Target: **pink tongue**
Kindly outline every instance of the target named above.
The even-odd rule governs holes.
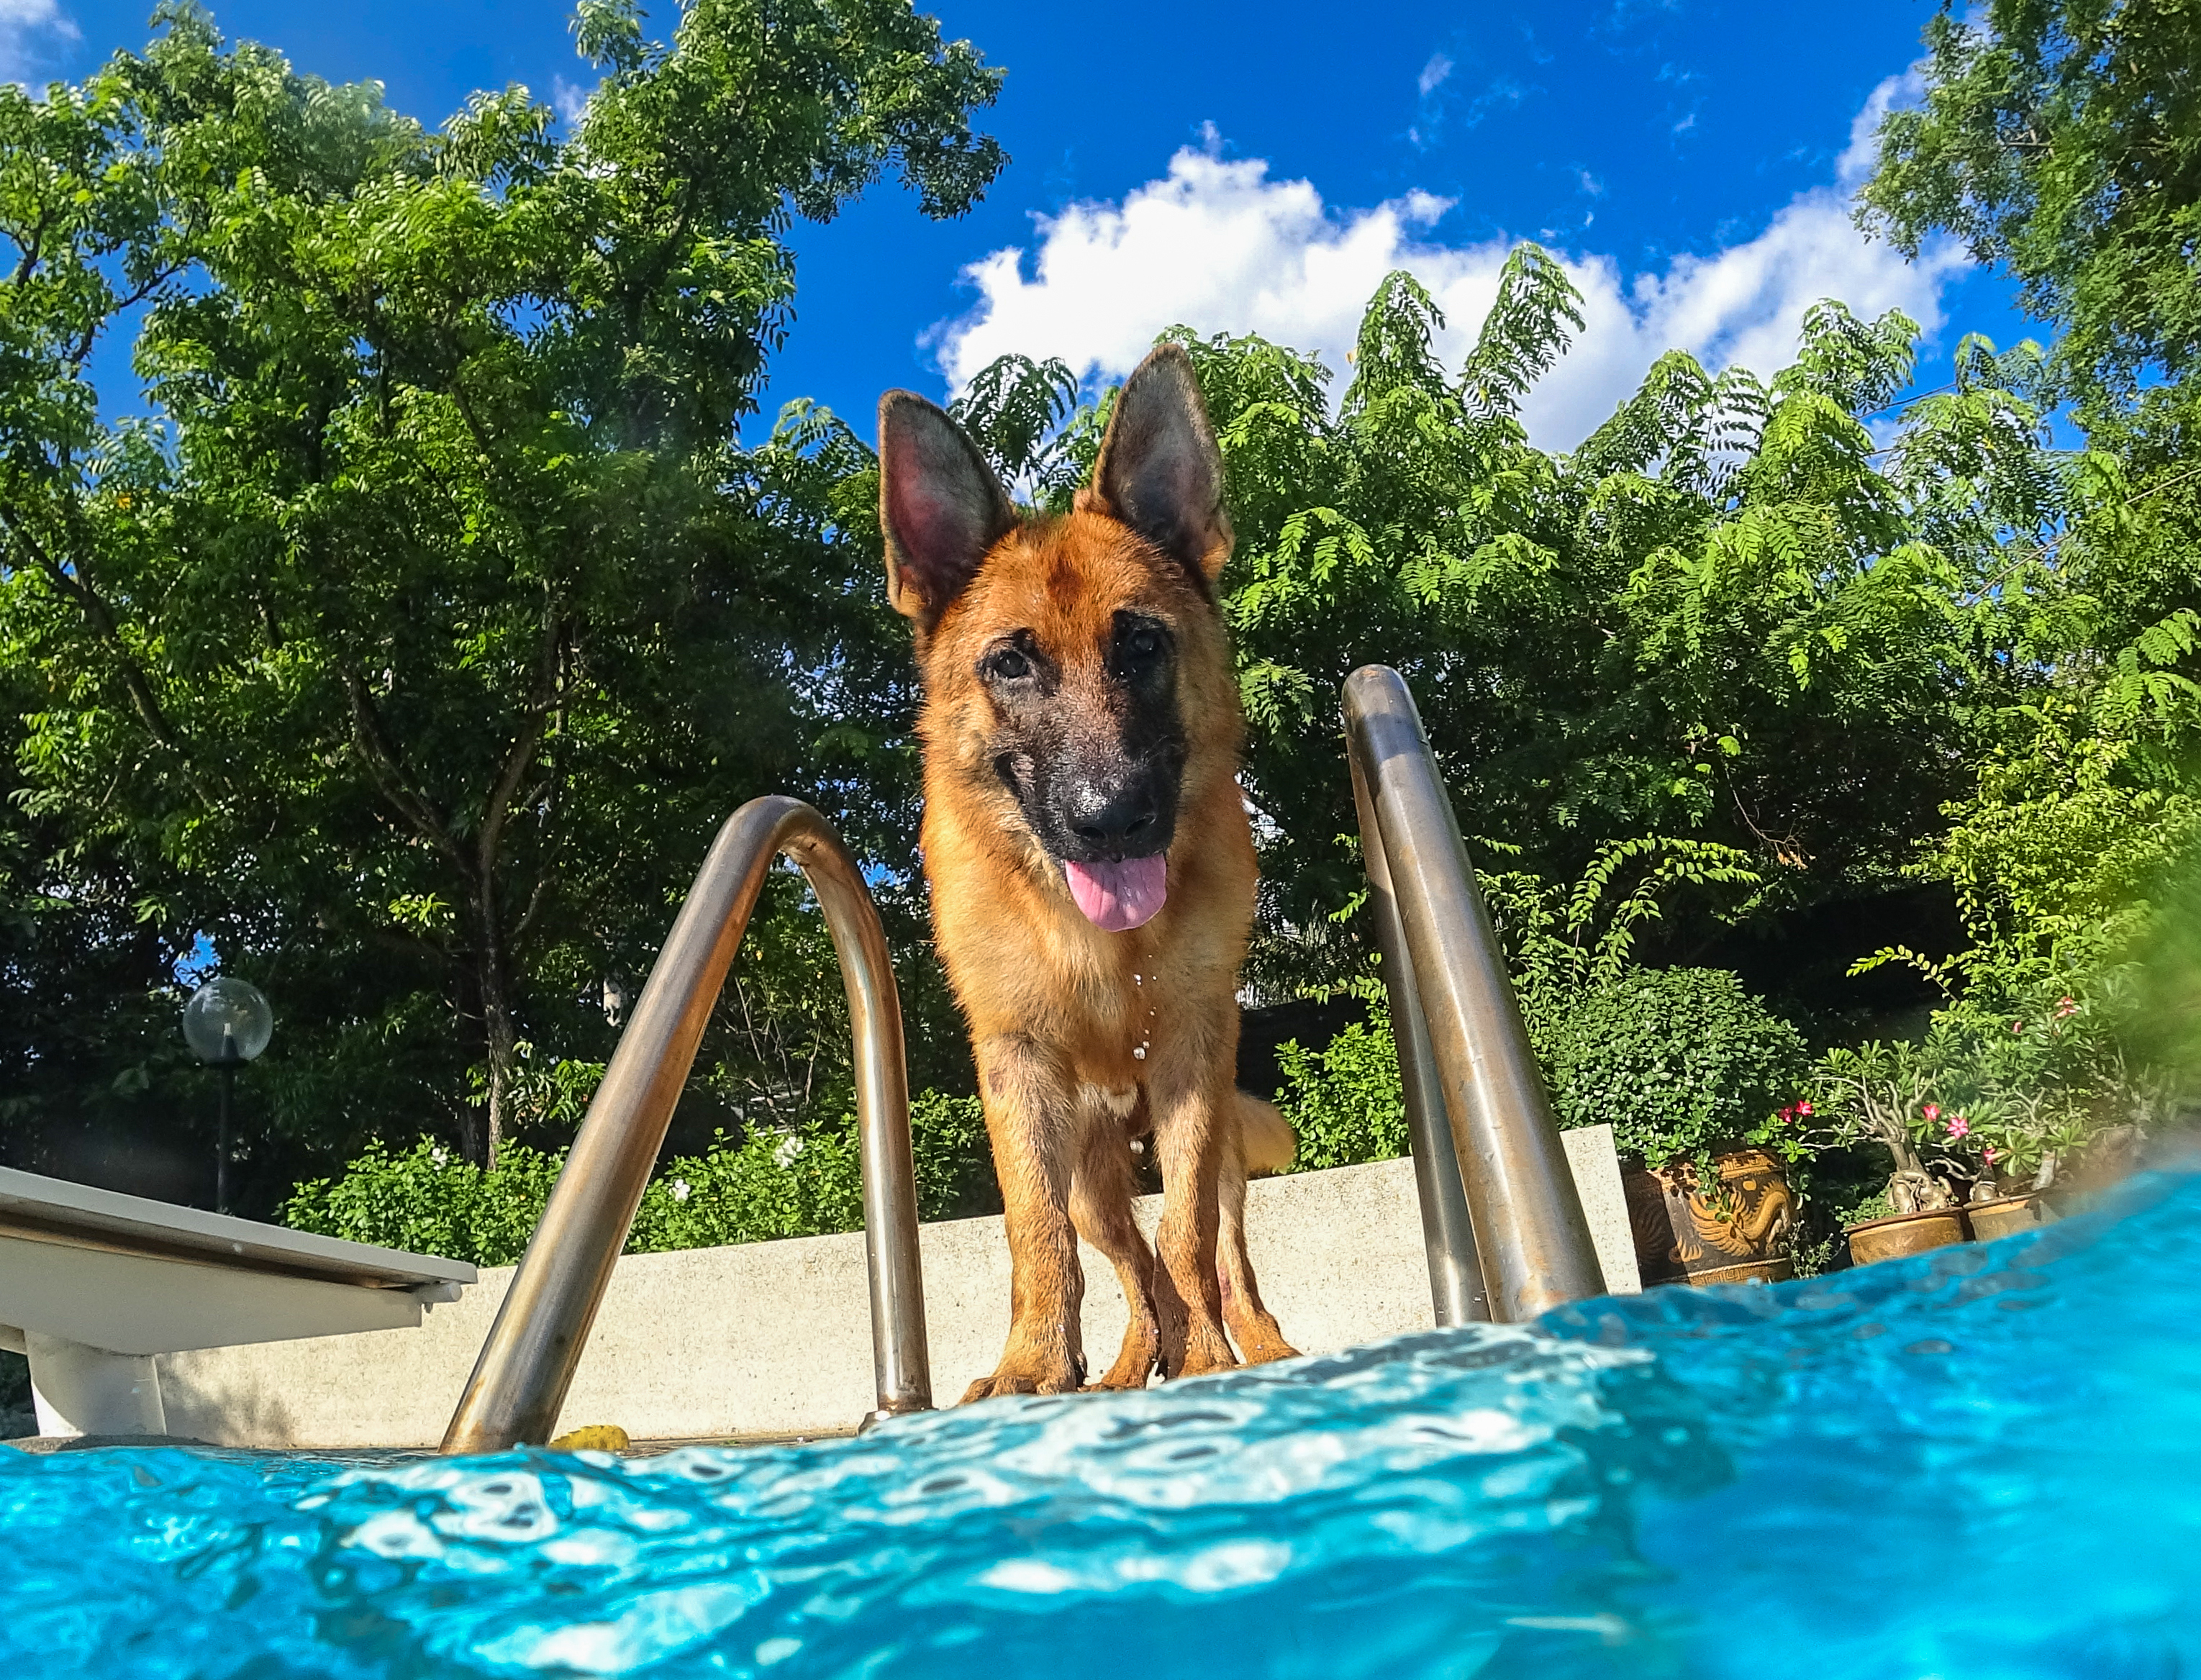
[[[1065,869],[1071,894],[1082,913],[1106,931],[1125,931],[1142,925],[1162,909],[1167,891],[1165,857],[1159,855],[1125,861],[1085,863],[1065,861]]]

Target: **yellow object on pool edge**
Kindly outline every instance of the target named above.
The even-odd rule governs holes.
[[[590,1450],[622,1451],[631,1448],[630,1437],[623,1428],[615,1424],[596,1424],[580,1427],[555,1438],[546,1444],[549,1450],[567,1452]]]

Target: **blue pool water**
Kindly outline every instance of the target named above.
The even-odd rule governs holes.
[[[1767,1290],[1672,1290],[1586,1304],[1529,1326],[1417,1334],[1354,1353],[1118,1396],[1000,1402],[900,1422],[860,1441],[772,1450],[692,1450],[638,1462],[521,1452],[487,1460],[349,1465],[161,1450],[0,1458],[0,1645],[14,1677],[816,1676],[1387,1677],[1569,1676],[2169,1680],[2201,1664],[2201,1178],[2142,1179],[2109,1211],[2043,1231]]]

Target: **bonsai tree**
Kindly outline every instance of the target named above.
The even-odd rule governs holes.
[[[1837,1144],[1877,1143],[1887,1151],[1893,1166],[1887,1193],[1894,1213],[1922,1211],[2051,1184],[2061,1168],[2102,1133],[2142,1119],[2148,1096],[2128,1074],[2114,1037],[2100,1023],[2097,1008],[2068,992],[2007,1015],[1972,1000],[1959,1000],[1936,1012],[1922,1039],[1830,1050],[1820,1061],[1815,1082],[1821,1124],[1809,1141]]]

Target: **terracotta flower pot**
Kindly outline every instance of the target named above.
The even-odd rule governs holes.
[[[2036,1199],[2030,1193],[1967,1203],[1963,1210],[1975,1240],[1987,1241],[2032,1228],[2043,1221],[2043,1213]]]
[[[1852,1260],[1856,1265],[1865,1265],[1967,1241],[1966,1227],[1962,1210],[1953,1207],[1890,1216],[1847,1227],[1847,1234]]]
[[[1700,1185],[1693,1163],[1677,1160],[1660,1169],[1635,1168],[1623,1177],[1643,1283],[1683,1283],[1699,1284],[1783,1281],[1794,1274],[1788,1246],[1795,1201],[1779,1161],[1761,1150],[1740,1148],[1715,1157],[1719,1185],[1711,1195]]]

